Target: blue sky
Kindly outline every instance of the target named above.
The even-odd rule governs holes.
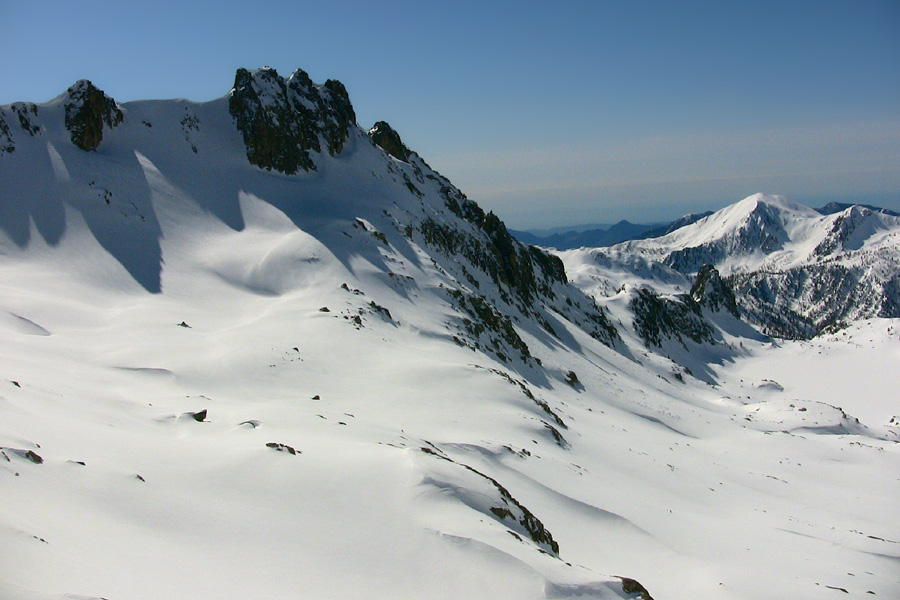
[[[831,200],[872,202],[900,209],[900,4],[899,0],[662,1],[452,2],[295,2],[260,0],[253,2],[14,2],[0,0],[0,102],[50,100],[79,78],[88,78],[119,101],[179,97],[206,101],[228,93],[237,67],[275,66],[284,76],[300,66],[317,82],[339,78],[349,90],[361,126],[387,119],[410,146],[475,200],[518,228],[597,222],[666,220],[693,211],[716,209],[758,191],[779,193],[815,206]]]

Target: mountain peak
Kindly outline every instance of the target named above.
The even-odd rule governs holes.
[[[760,193],[756,193],[748,197],[734,205],[736,208],[740,208],[749,212],[760,210],[773,209],[778,212],[807,217],[815,217],[819,215],[818,211],[806,206],[793,201],[781,195]]]
[[[900,213],[880,207],[867,204],[854,204],[834,202],[831,202],[820,208],[816,209],[818,212],[824,215],[828,215],[844,211],[855,206],[866,208],[872,211],[882,213],[891,216],[900,216]]]

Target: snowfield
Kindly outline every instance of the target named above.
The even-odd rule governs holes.
[[[181,100],[122,104],[123,123],[106,129],[95,152],[77,149],[64,124],[65,96],[37,108],[36,135],[21,129],[11,107],[0,108],[16,150],[0,154],[0,596],[9,599],[682,598],[757,599],[900,598],[900,320],[870,319],[837,334],[802,342],[774,342],[739,321],[716,317],[718,342],[700,354],[678,344],[649,349],[633,331],[626,281],[590,279],[619,337],[609,344],[556,306],[577,305],[580,291],[557,285],[557,304],[537,297],[544,323],[507,303],[488,272],[464,257],[444,254],[417,228],[428,219],[476,240],[487,235],[455,214],[446,201],[446,183],[414,154],[408,163],[385,154],[354,124],[341,151],[314,153],[316,170],[288,176],[248,164],[246,150],[224,99],[199,105]],[[482,294],[508,319],[532,358],[518,356],[502,344],[488,345],[494,315],[483,332],[449,290]],[[675,270],[659,285],[691,286]],[[566,258],[567,274],[591,294]]]

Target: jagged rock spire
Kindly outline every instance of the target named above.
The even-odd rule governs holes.
[[[734,292],[722,279],[718,271],[711,265],[702,265],[698,273],[697,278],[690,292],[690,297],[700,304],[714,311],[724,310],[736,317],[740,317]]]
[[[65,126],[69,130],[73,144],[85,151],[94,151],[102,141],[104,125],[113,128],[123,121],[123,114],[114,100],[87,80],[80,80],[67,90],[67,98],[65,102]]]
[[[411,151],[403,143],[398,133],[385,121],[379,121],[369,130],[368,135],[376,145],[395,158],[404,162],[409,162]]]
[[[323,141],[330,155],[340,154],[349,135],[349,127],[355,123],[356,117],[345,88],[341,82],[332,79],[319,86],[313,83],[305,72],[298,68],[286,81],[270,66],[253,71],[241,68],[237,70],[229,101],[229,109],[244,139],[249,162],[262,168],[289,174],[317,169],[310,153],[321,153]]]

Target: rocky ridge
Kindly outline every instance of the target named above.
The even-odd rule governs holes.
[[[717,295],[731,314],[738,314],[765,333],[780,338],[805,339],[865,317],[900,317],[900,218],[862,206],[854,206],[826,215],[780,197],[758,194],[659,238],[626,242],[608,249],[595,250],[596,259],[640,276],[633,268],[635,256],[684,275],[698,293],[697,286],[709,283],[707,277],[715,268]]]

